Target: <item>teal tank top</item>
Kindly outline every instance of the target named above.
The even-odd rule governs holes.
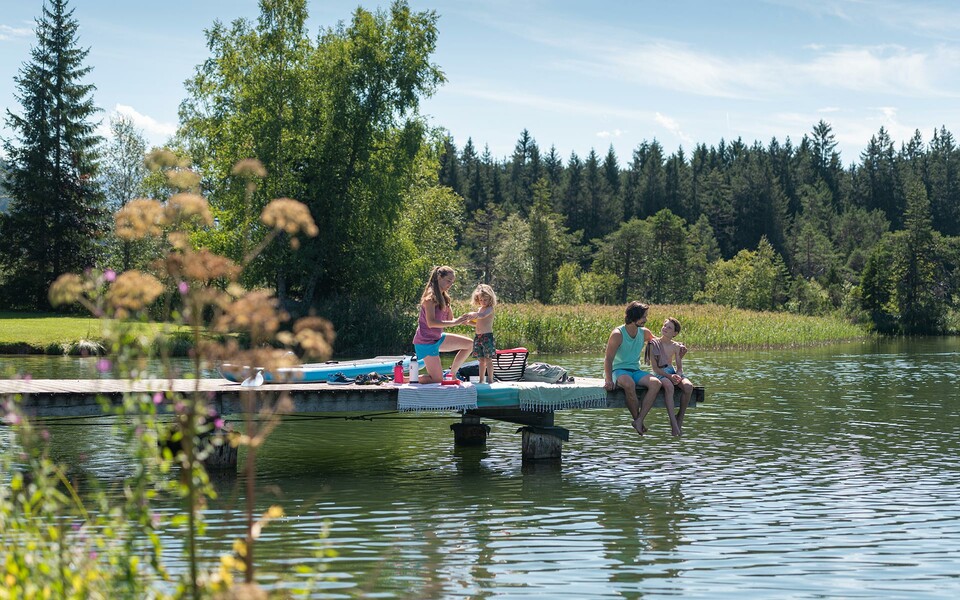
[[[612,366],[613,370],[641,370],[640,364],[644,345],[644,334],[643,329],[638,328],[636,337],[630,337],[626,330],[626,325],[619,327],[622,337],[622,341],[614,357]]]

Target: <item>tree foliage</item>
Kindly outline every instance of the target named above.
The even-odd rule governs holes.
[[[765,238],[761,238],[756,250],[741,250],[733,259],[716,261],[709,269],[705,288],[698,296],[698,300],[740,308],[763,311],[779,310],[786,300],[790,283],[788,274],[782,258]]]
[[[92,267],[97,259],[98,242],[104,229],[103,197],[96,179],[97,149],[101,139],[93,133],[96,125],[92,120],[97,111],[92,98],[93,86],[83,81],[92,69],[83,63],[89,51],[79,47],[78,23],[67,6],[67,0],[47,0],[36,26],[37,42],[15,80],[22,114],[7,110],[6,123],[16,136],[3,142],[10,169],[7,185],[10,198],[9,211],[0,216],[0,272],[6,273],[0,295],[6,307],[36,310],[48,307],[46,290],[60,273]]]
[[[393,280],[414,257],[401,251],[414,246],[395,242],[412,185],[417,181],[417,166],[430,151],[425,126],[417,112],[421,98],[430,95],[443,80],[442,72],[428,60],[436,45],[436,15],[432,12],[412,12],[405,1],[395,1],[387,11],[370,12],[358,7],[349,23],[323,30],[315,43],[308,38],[305,24],[307,15],[305,0],[261,0],[261,16],[256,24],[237,19],[229,28],[218,22],[207,34],[211,55],[188,84],[189,98],[181,105],[182,135],[206,179],[222,181],[235,161],[257,155],[270,174],[249,206],[242,188],[220,185],[210,199],[229,235],[222,250],[235,257],[265,234],[253,219],[266,198],[286,195],[304,201],[320,226],[320,234],[295,254],[283,249],[264,254],[251,273],[251,283],[273,285],[287,304],[301,303],[303,309],[325,297],[361,294],[374,287],[410,296]]]

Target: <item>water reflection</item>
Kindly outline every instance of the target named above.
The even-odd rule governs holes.
[[[453,448],[449,417],[386,415],[369,421],[309,420],[284,422],[263,448],[258,466],[259,510],[277,502],[288,517],[267,527],[258,549],[260,575],[278,587],[296,580],[294,565],[325,565],[333,579],[315,584],[316,597],[520,597],[756,596],[761,597],[953,597],[960,589],[955,575],[960,569],[960,463],[958,459],[960,347],[957,339],[897,341],[789,351],[692,353],[685,362],[695,380],[707,386],[707,403],[690,413],[683,439],[672,439],[663,409],[653,411],[647,438],[635,436],[624,411],[566,411],[556,421],[572,432],[561,461],[523,465],[516,425],[494,422],[485,448]],[[125,470],[120,444],[100,428],[54,427],[57,457],[103,479]],[[227,476],[216,482],[220,497],[210,505],[204,551],[211,561],[242,535],[243,476]],[[576,376],[599,374],[600,356],[536,357],[569,367]],[[182,568],[178,534],[170,530],[165,558],[173,568]],[[325,544],[339,552],[335,559],[314,558]],[[320,539],[326,521],[331,537]]]

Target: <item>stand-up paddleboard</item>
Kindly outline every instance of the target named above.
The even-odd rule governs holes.
[[[351,379],[359,375],[374,372],[380,375],[392,375],[394,366],[401,361],[406,375],[409,371],[411,356],[382,356],[374,358],[351,361],[329,361],[322,363],[309,363],[294,367],[279,368],[274,373],[246,366],[223,364],[218,369],[224,378],[232,382],[240,382],[257,375],[258,371],[262,371],[263,382],[268,383],[324,382],[337,373],[342,373],[346,378]],[[421,369],[425,363],[420,358],[418,365]]]

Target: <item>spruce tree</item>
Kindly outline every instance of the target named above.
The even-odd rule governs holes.
[[[75,272],[93,266],[96,257],[97,239],[103,228],[103,201],[95,177],[97,153],[100,138],[94,134],[95,123],[89,121],[97,111],[91,96],[94,86],[81,82],[92,68],[82,65],[89,51],[78,46],[78,24],[65,0],[46,0],[36,28],[37,43],[15,79],[22,116],[7,110],[7,123],[15,138],[2,141],[11,167],[8,184],[10,211],[0,217],[0,273],[3,278],[0,300],[6,307],[35,310],[48,308],[47,289],[55,278],[64,272]]]

